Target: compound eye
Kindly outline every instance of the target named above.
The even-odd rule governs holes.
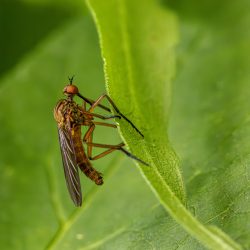
[[[63,92],[66,94],[78,94],[79,92],[78,88],[74,85],[68,85],[64,88]]]

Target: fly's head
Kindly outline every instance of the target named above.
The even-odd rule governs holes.
[[[72,99],[74,95],[75,95],[79,94],[79,90],[78,90],[77,86],[73,85],[73,77],[69,78],[69,80],[70,83],[68,85],[67,84],[63,90],[63,92],[67,97]]]

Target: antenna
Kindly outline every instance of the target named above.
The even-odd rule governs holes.
[[[70,84],[71,86],[73,82],[73,80],[75,75],[71,76],[73,77],[68,77]]]

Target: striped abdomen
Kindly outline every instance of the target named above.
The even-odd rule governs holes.
[[[75,126],[73,130],[72,128],[72,139],[73,141],[74,149],[76,156],[76,160],[77,164],[82,171],[83,171],[85,175],[95,182],[97,185],[101,185],[103,184],[103,180],[101,174],[93,168],[85,153],[82,142],[81,135],[81,130],[80,126]]]

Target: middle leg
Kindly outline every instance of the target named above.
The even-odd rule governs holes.
[[[113,124],[106,123],[100,122],[93,122],[92,125],[90,125],[89,129],[88,129],[83,138],[83,142],[87,144],[87,154],[89,159],[93,160],[98,159],[114,151],[114,150],[118,150],[123,146],[126,144],[122,143],[121,143],[117,145],[112,145],[102,144],[92,143],[93,138],[93,134],[95,127],[95,125],[98,125],[110,127],[117,128],[117,125]],[[92,151],[93,147],[107,148],[109,149],[93,157],[92,156]]]
[[[93,132],[95,128],[95,125],[99,125],[113,127],[115,128],[116,126],[117,125],[104,123],[99,122],[95,122],[95,124],[94,123],[92,124],[86,133],[83,139],[84,143],[88,144],[87,145],[87,154],[89,159],[92,160],[96,160],[101,158],[115,151],[115,150],[119,150],[121,151],[129,157],[138,161],[143,164],[147,166],[149,166],[149,164],[138,158],[123,148],[125,145],[123,142],[119,144],[115,145],[103,144],[98,143],[94,143],[92,142],[93,138]],[[92,155],[92,151],[93,147],[104,148],[108,149],[107,150],[93,157]]]

